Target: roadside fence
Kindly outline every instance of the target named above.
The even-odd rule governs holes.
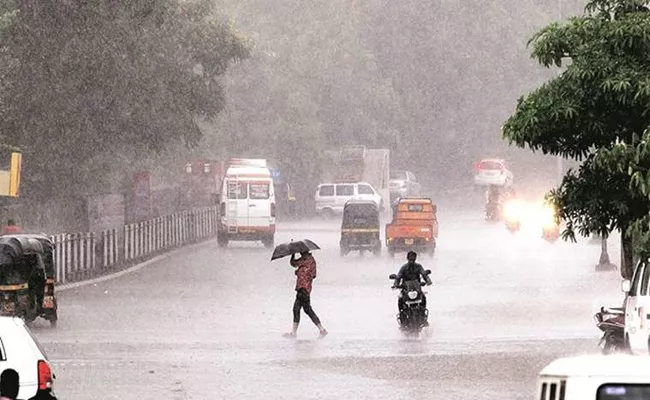
[[[51,238],[55,245],[54,259],[58,284],[79,281],[123,269],[174,249],[213,238],[217,235],[218,207],[205,207],[190,210],[145,221],[126,225],[121,229],[112,229],[99,232],[89,232],[53,235]]]

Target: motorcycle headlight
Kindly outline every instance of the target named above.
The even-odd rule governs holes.
[[[416,299],[418,295],[417,291],[411,291],[409,292],[408,293],[408,297],[412,300]]]

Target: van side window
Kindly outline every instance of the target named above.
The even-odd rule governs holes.
[[[566,390],[566,380],[561,380],[560,383],[560,390],[558,400],[565,400]]]
[[[374,190],[368,185],[358,185],[358,190],[359,194],[366,195],[374,195]]]
[[[247,190],[248,192],[248,184],[240,182],[227,182],[227,195],[228,199],[246,199],[248,195]]]
[[[638,289],[640,278],[645,268],[645,264],[639,263],[635,271],[634,277],[631,285],[630,294],[634,296],[638,295]]]
[[[546,400],[547,387],[547,383],[543,383],[542,385],[540,399],[538,400]]]
[[[327,197],[334,196],[334,186],[332,185],[324,185],[320,187],[319,192],[319,196],[323,197]]]
[[[354,189],[353,185],[336,185],[336,196],[353,196],[354,194]]]
[[[1,337],[0,339],[0,361],[7,361],[6,355],[3,343]]]
[[[549,400],[557,400],[556,397],[557,384],[555,383],[551,383],[550,385],[549,396]]]

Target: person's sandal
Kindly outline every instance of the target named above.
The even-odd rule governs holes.
[[[319,338],[320,339],[321,339],[328,335],[328,331],[326,330],[322,330],[324,331],[320,331]]]

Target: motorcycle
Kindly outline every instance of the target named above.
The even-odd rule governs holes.
[[[627,347],[624,338],[625,310],[622,308],[607,308],[601,307],[600,311],[595,314],[594,318],[596,325],[603,333],[603,335],[599,342],[599,346],[603,354],[609,354],[619,352],[627,352]]]
[[[485,207],[485,219],[488,221],[497,221],[501,219],[502,209],[502,205],[498,203],[490,204],[492,203],[487,203]]]
[[[397,313],[397,320],[401,329],[407,333],[418,335],[424,326],[428,316],[428,311],[422,304],[426,293],[422,291],[422,287],[427,283],[420,280],[405,281],[398,287],[392,287],[400,290],[400,298],[404,299],[404,308],[402,313]],[[388,279],[394,280],[397,279],[397,275],[391,274]],[[424,271],[427,275],[432,274],[430,270]]]
[[[558,240],[560,236],[560,230],[558,225],[553,225],[549,226],[544,226],[542,232],[542,238],[551,243],[552,243]]]

